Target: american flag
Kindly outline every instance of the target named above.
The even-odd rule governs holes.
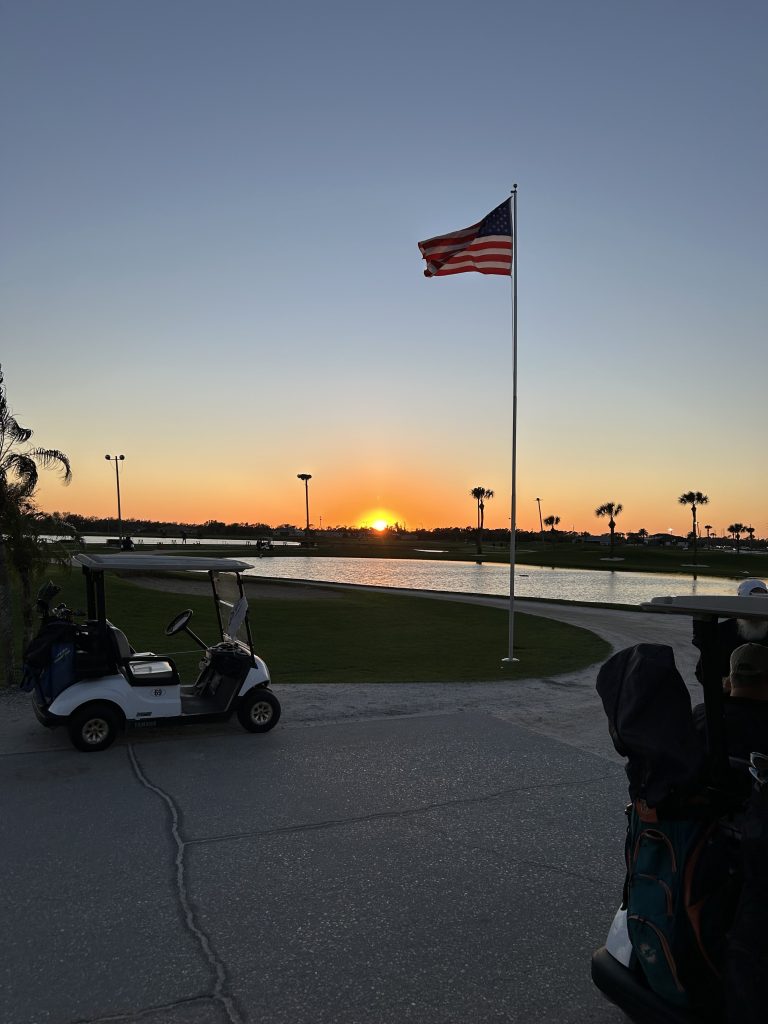
[[[428,262],[424,273],[426,277],[443,276],[473,271],[485,274],[510,275],[512,266],[512,231],[510,201],[506,200],[479,222],[470,227],[426,240],[418,243],[422,256]]]

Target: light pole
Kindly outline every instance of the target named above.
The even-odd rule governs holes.
[[[540,530],[541,538],[543,541],[543,523],[541,509],[541,499],[542,498],[538,497],[535,499],[538,505],[538,509],[540,522]]]
[[[301,473],[296,477],[304,482],[305,490],[306,520],[305,534],[307,541],[309,538],[309,531],[310,525],[308,495],[308,481],[312,478],[311,474]]]
[[[121,506],[119,472],[119,463],[125,459],[124,455],[119,455],[111,456],[107,453],[105,460],[110,461],[114,461],[115,465],[117,494],[118,522],[119,545],[122,549],[122,529]]]

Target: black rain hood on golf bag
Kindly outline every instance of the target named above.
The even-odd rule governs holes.
[[[649,807],[655,807],[674,794],[685,795],[699,786],[703,780],[706,756],[705,744],[694,728],[689,692],[675,665],[672,648],[666,645],[639,644],[616,653],[604,664],[598,673],[597,686],[609,723],[609,732],[617,752],[628,759],[626,770],[629,781],[630,799],[643,799]]]

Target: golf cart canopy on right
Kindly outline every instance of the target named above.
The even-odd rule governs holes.
[[[768,618],[768,597],[756,596],[757,597],[715,596],[670,596],[653,598],[650,602],[642,603],[641,608],[646,611],[686,615],[699,618],[723,618],[764,619]]]

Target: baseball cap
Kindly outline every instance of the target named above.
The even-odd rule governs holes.
[[[748,578],[740,583],[737,590],[738,597],[746,597],[755,594],[768,594],[768,587],[764,581],[754,578]]]
[[[732,652],[730,660],[730,673],[733,681],[748,684],[757,680],[761,677],[768,677],[768,647],[753,643],[747,643],[737,648]]]

